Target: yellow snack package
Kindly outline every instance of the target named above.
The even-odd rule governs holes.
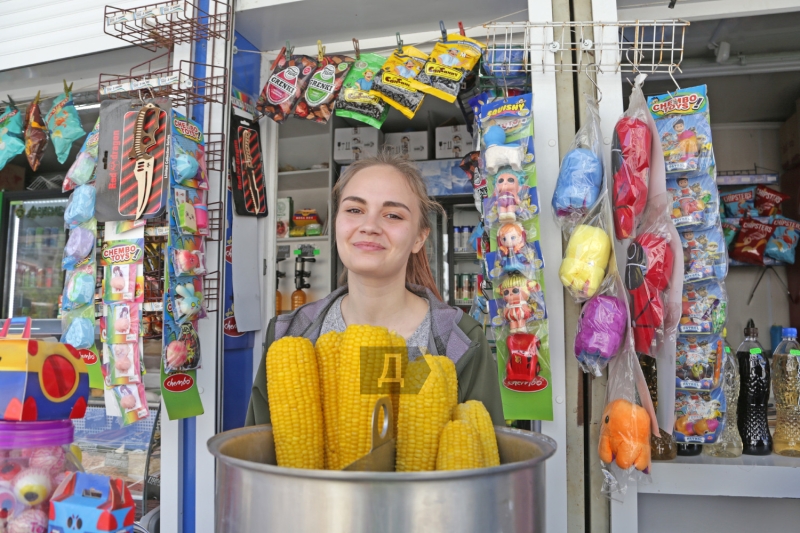
[[[429,56],[412,46],[403,46],[402,51],[396,50],[386,61],[373,82],[370,94],[381,99],[404,114],[410,120],[421,107],[425,94],[413,86],[414,79],[420,74]]]
[[[412,86],[425,93],[430,94],[451,103],[455,101],[462,82],[477,63],[481,56],[485,45],[473,39],[457,34],[450,34],[445,41],[437,42],[422,70],[412,82]]]

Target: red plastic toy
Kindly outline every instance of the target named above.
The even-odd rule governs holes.
[[[529,382],[533,381],[539,374],[541,368],[538,358],[538,350],[541,345],[539,338],[534,334],[517,333],[509,336],[506,341],[509,352],[509,357],[506,366],[506,381],[510,382],[514,381]]]
[[[625,116],[617,122],[614,132],[614,147],[612,151],[613,185],[613,206],[615,234],[618,240],[629,238],[635,229],[636,218],[643,212],[647,200],[651,142],[651,135],[648,125],[637,118]]]

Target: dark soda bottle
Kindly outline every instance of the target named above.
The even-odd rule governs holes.
[[[738,427],[743,443],[743,453],[751,455],[769,455],[772,450],[772,437],[769,430],[767,419],[767,411],[770,389],[770,366],[767,357],[757,339],[758,335],[758,330],[751,319],[744,331],[745,339],[737,350],[737,355],[740,377],[740,393],[738,403]]]

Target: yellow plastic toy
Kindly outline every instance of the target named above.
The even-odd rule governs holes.
[[[559,271],[559,276],[563,285],[575,296],[589,298],[595,294],[603,281],[610,256],[611,244],[609,237],[603,229],[586,225],[579,225],[575,229],[568,243],[566,253]]]

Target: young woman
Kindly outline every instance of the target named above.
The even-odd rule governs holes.
[[[348,324],[383,326],[395,331],[406,339],[411,360],[424,351],[436,355],[445,355],[456,363],[459,388],[459,403],[472,399],[483,401],[495,425],[504,425],[496,364],[480,325],[468,315],[443,303],[436,287],[424,246],[431,229],[428,215],[443,208],[428,197],[424,181],[413,163],[393,156],[381,155],[374,158],[359,160],[348,167],[333,189],[336,246],[345,270],[346,284],[322,300],[310,303],[287,315],[281,315],[271,320],[267,334],[267,345],[284,336],[303,336],[315,343],[318,337],[332,330],[343,332]],[[253,385],[246,425],[269,423],[268,388],[266,381],[266,350]]]

